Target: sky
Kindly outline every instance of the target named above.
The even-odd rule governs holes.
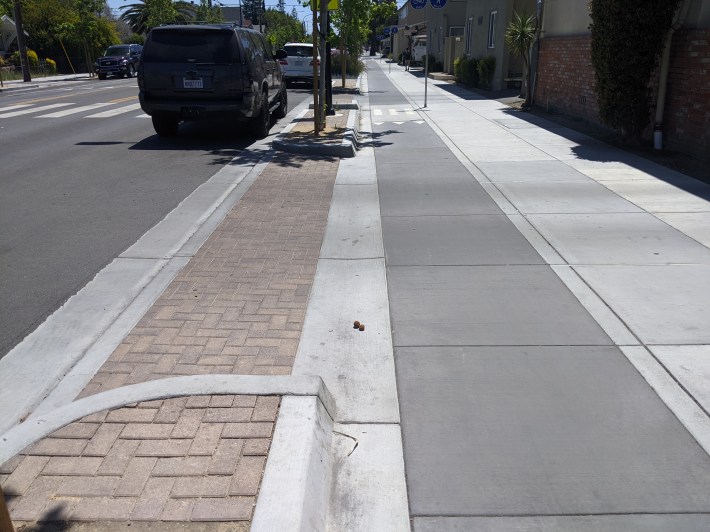
[[[295,6],[300,20],[310,20],[311,14],[309,7],[303,7],[298,0],[285,0],[286,12],[290,14]],[[107,0],[109,7],[117,13],[115,14],[120,14],[120,8],[134,3],[134,0]],[[240,6],[238,0],[219,0],[222,5],[232,7],[232,6],[236,7]],[[276,8],[278,4],[277,0],[266,0],[265,3],[267,8]],[[407,0],[397,0],[398,7],[401,7]]]

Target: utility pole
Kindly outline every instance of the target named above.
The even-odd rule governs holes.
[[[27,55],[27,51],[24,31],[23,27],[20,0],[14,0],[14,9],[15,25],[17,32],[18,49],[19,51],[21,67],[23,75],[23,82],[31,82],[31,77]]]

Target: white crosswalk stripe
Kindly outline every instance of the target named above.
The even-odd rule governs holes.
[[[57,118],[66,116],[103,107],[108,106],[113,104],[110,101],[105,103],[97,103],[56,112],[57,113],[53,113],[42,115],[35,118]]]
[[[374,109],[373,112],[374,115],[377,116],[382,116],[383,114],[383,113],[382,109]]]
[[[21,110],[10,112],[0,114],[0,118],[8,118],[48,110],[66,106],[74,104],[70,103],[58,103],[39,107],[27,108]]]
[[[140,109],[140,104],[137,103],[126,106],[86,116],[85,118],[106,118],[111,117],[128,112]]]
[[[0,112],[7,112],[16,110],[21,108],[25,108],[30,106],[33,104],[14,104],[4,107],[0,108]]]

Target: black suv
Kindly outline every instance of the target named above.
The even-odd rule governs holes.
[[[278,59],[286,57],[286,52],[280,49],[274,54],[269,43],[264,36],[256,31],[227,24],[211,25],[172,25],[153,28],[144,45],[142,58],[138,74],[139,98],[143,111],[151,117],[156,134],[163,136],[175,136],[180,121],[216,118],[228,118],[240,123],[249,122],[254,133],[261,138],[268,135],[272,110],[277,118],[285,117],[287,110],[287,91]]]
[[[133,77],[139,66],[142,46],[135,44],[126,44],[109,46],[104,53],[94,64],[94,69],[99,79],[102,80],[106,79],[108,75],[116,75],[122,77]]]

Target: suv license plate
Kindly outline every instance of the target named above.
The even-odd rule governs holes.
[[[202,78],[194,79],[190,79],[184,78],[183,80],[183,84],[184,88],[197,89],[202,89],[203,87],[203,82]]]

